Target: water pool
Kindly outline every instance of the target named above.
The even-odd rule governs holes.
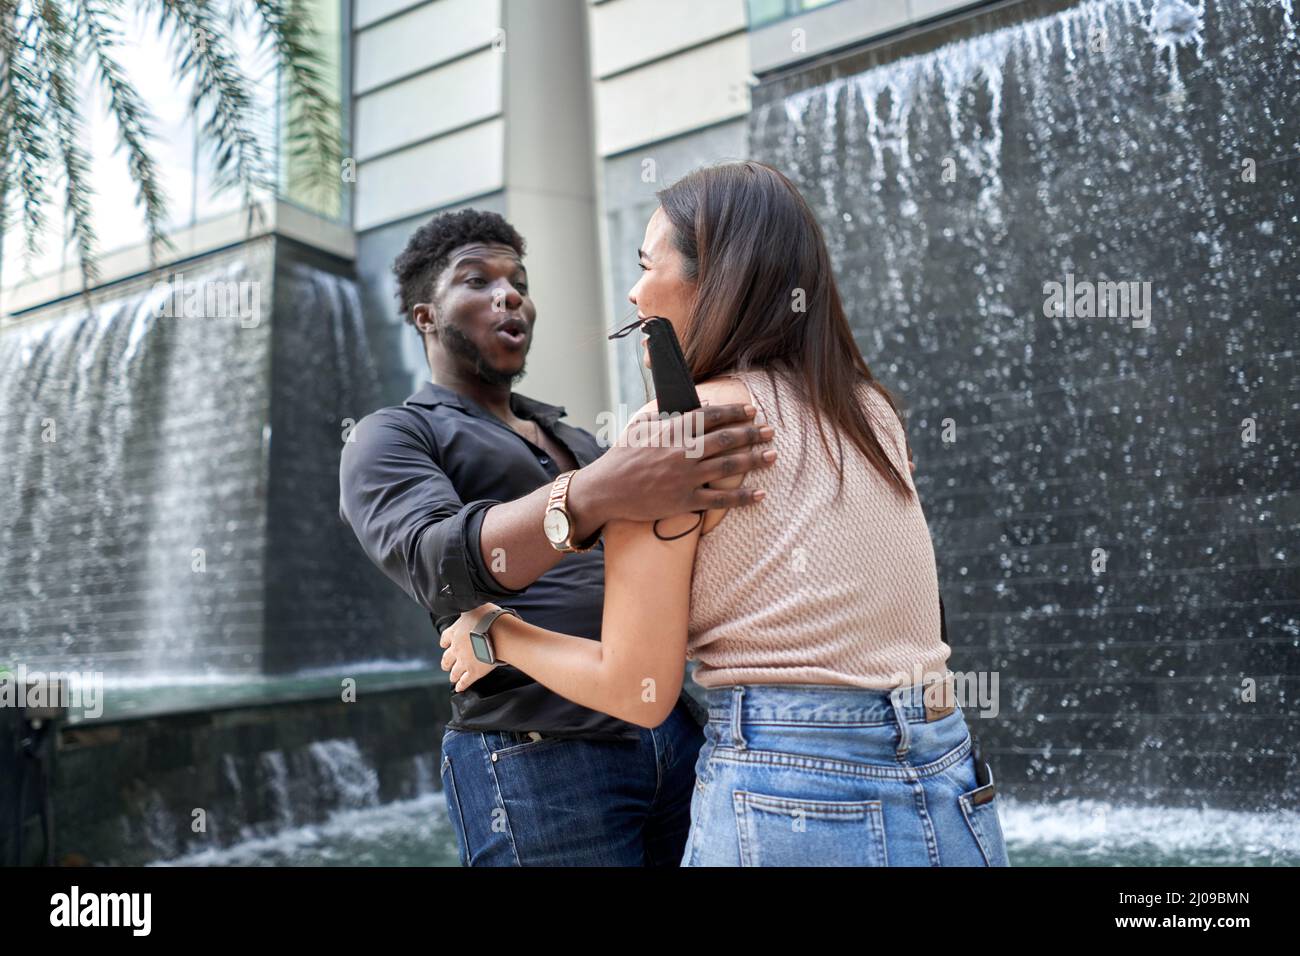
[[[1012,866],[1300,866],[1300,812],[1244,813],[1235,811],[1116,807],[1101,801],[1068,800],[1054,804],[1026,803],[1003,797],[1002,819]],[[287,829],[272,836],[250,839],[224,849],[201,852],[154,865],[209,866],[457,866],[457,851],[441,792],[432,792],[411,800],[337,813],[324,824]]]

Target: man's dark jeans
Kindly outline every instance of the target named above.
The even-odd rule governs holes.
[[[685,850],[695,778],[695,763],[704,739],[702,728],[680,700],[667,719],[655,729],[641,729],[640,740],[598,741],[556,737],[535,740],[526,733],[445,731],[442,746],[441,774],[448,811],[457,839],[462,866],[679,866]]]

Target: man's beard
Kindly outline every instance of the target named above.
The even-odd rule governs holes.
[[[477,346],[460,328],[448,322],[439,327],[438,334],[445,347],[452,353],[472,362],[476,376],[486,384],[496,387],[510,387],[525,375],[526,362],[514,373],[501,372],[490,366]]]

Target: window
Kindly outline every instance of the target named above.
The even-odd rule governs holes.
[[[302,127],[303,121],[288,93],[287,85],[282,79],[279,85],[279,151],[278,192],[280,197],[329,218],[343,218],[343,176],[341,168],[337,188],[322,190],[319,183],[313,188],[301,161],[297,161],[290,155],[289,138]],[[316,32],[317,52],[323,60],[321,71],[339,103],[345,102],[342,80],[342,8],[339,0],[300,0]],[[334,118],[342,134],[342,110]]]
[[[818,7],[825,6],[838,0],[747,0],[747,4],[750,29],[755,29]]]

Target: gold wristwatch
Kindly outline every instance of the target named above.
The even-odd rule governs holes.
[[[547,538],[555,549],[563,553],[579,553],[591,550],[599,540],[601,532],[599,529],[587,542],[576,546],[572,540],[575,526],[567,507],[568,487],[577,470],[571,470],[560,475],[553,484],[543,519],[543,529]]]

